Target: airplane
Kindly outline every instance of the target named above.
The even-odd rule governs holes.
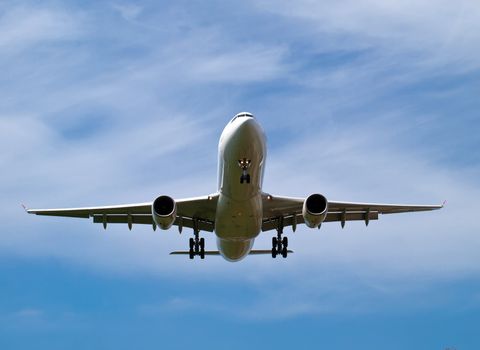
[[[218,192],[206,196],[176,200],[167,195],[160,195],[151,202],[120,205],[77,208],[45,209],[25,209],[29,214],[81,218],[93,218],[93,223],[101,223],[106,230],[108,224],[120,223],[127,224],[130,231],[134,224],[150,224],[155,231],[157,227],[166,231],[173,225],[177,226],[180,233],[184,227],[193,229],[193,237],[189,238],[189,250],[170,252],[174,255],[188,255],[191,260],[198,255],[202,260],[207,255],[220,255],[229,262],[240,261],[248,255],[267,254],[275,258],[279,256],[286,258],[292,251],[288,249],[288,238],[282,235],[285,227],[291,227],[294,232],[298,224],[304,224],[310,228],[319,228],[325,222],[340,222],[342,229],[347,221],[364,221],[367,226],[371,220],[377,220],[380,214],[388,214],[434,210],[442,208],[445,203],[441,205],[411,205],[345,202],[328,200],[323,194],[313,193],[306,198],[279,196],[262,191],[267,152],[266,139],[263,129],[251,113],[241,112],[234,116],[224,129],[219,140],[218,155]],[[252,250],[255,239],[262,232],[276,230],[276,234],[272,238],[272,248],[267,250]],[[218,251],[205,251],[205,239],[200,237],[200,231],[215,232]]]

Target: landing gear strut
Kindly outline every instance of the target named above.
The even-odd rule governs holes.
[[[199,238],[199,231],[196,224],[196,222],[194,219],[194,238],[190,238],[189,241],[189,258],[194,260],[194,256],[200,256],[201,259],[204,259],[205,255],[205,242],[204,238]]]
[[[242,185],[245,181],[248,185],[250,182],[250,176],[247,171],[248,171],[249,168],[251,163],[251,160],[244,158],[243,158],[238,161],[239,168],[240,167],[242,170],[242,174],[240,178],[240,182]]]
[[[283,218],[279,218],[279,221],[277,229],[277,237],[272,237],[272,247],[271,251],[272,255],[272,258],[276,258],[277,254],[281,254],[283,258],[287,258],[288,254],[288,239],[289,238],[285,237],[282,238],[283,230]]]

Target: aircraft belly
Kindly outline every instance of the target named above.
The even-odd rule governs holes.
[[[215,226],[215,233],[219,238],[228,239],[248,239],[255,238],[261,232],[262,216],[262,202],[260,194],[248,200],[242,201],[236,201],[221,194],[218,199]]]
[[[234,262],[241,260],[248,255],[254,244],[254,239],[234,240],[217,238],[217,245],[220,253],[227,261]]]

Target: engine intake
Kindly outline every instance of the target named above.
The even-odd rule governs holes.
[[[328,211],[328,203],[327,198],[320,194],[312,194],[305,200],[303,206],[302,213],[305,223],[308,227],[313,228],[318,227],[326,218]]]
[[[154,222],[162,229],[165,230],[169,229],[173,224],[175,222],[177,209],[175,200],[168,196],[163,195],[156,198],[152,204],[152,213]]]

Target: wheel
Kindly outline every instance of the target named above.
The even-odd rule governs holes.
[[[247,184],[250,184],[250,175],[248,175],[247,174],[246,179]]]
[[[281,253],[283,257],[283,258],[287,258],[288,252],[286,247],[284,247],[281,252]]]
[[[240,182],[242,185],[244,181],[243,174],[240,178]]]
[[[200,249],[200,258],[203,259],[204,259],[205,255],[205,242],[204,238],[201,238],[199,243]]]
[[[192,259],[193,259],[195,254],[194,255],[194,251],[193,248],[190,248],[189,251],[189,258]]]
[[[195,239],[191,238],[189,240],[189,246],[190,250],[193,250],[194,246],[194,240]]]
[[[283,246],[286,248],[288,247],[288,238],[286,237],[284,237],[282,241]]]
[[[272,258],[276,258],[277,254],[277,250],[274,248],[273,247],[271,251],[272,257]]]
[[[279,240],[277,242],[277,251],[280,253],[282,250],[282,242],[283,241]]]
[[[272,249],[275,249],[277,246],[277,239],[276,237],[272,237]]]

